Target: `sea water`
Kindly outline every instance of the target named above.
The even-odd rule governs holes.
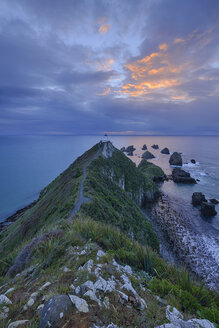
[[[85,151],[101,140],[101,136],[0,136],[0,222],[8,216],[37,198],[40,191],[75,160],[79,156]],[[110,136],[110,139],[117,148],[130,145],[134,145],[136,149],[134,156],[130,158],[138,165],[141,159],[143,144],[146,144],[148,148],[155,156],[152,162],[162,167],[166,174],[170,174],[172,169],[169,163],[169,155],[160,154],[161,148],[168,147],[171,153],[177,151],[182,153],[183,161],[183,169],[191,173],[191,176],[200,180],[196,185],[176,184],[171,181],[164,182],[160,189],[165,193],[176,198],[180,202],[181,200],[191,204],[192,193],[196,191],[200,191],[204,193],[208,199],[213,198],[219,199],[219,137],[210,136]],[[208,221],[209,226],[219,230],[219,214]],[[158,144],[160,149],[156,150],[150,147],[154,144]],[[191,164],[191,159],[196,159],[196,164]],[[219,212],[219,204],[215,209]]]

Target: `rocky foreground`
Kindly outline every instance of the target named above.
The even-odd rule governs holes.
[[[120,151],[109,142],[96,145],[76,160],[73,164],[42,191],[35,204],[18,215],[17,219],[8,226],[4,226],[0,239],[0,327],[48,327],[61,328],[80,327],[85,328],[112,327],[163,327],[214,328],[219,322],[219,298],[217,293],[194,281],[186,270],[175,267],[164,261],[159,255],[159,241],[150,223],[142,212],[142,208],[158,199],[159,191],[157,183],[166,177],[159,167],[143,160],[139,168]],[[177,230],[183,230],[183,224],[174,227],[169,220],[169,240],[171,234],[177,237]],[[212,271],[208,282],[216,283],[217,276],[216,267]],[[164,210],[162,218],[167,219],[167,214]]]

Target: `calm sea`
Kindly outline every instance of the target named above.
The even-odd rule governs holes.
[[[102,138],[98,136],[17,136],[0,136],[0,221],[37,198],[41,189],[44,187],[65,169],[80,155]],[[161,166],[168,175],[172,171],[168,163],[169,156],[161,154],[160,150],[165,147],[169,148],[170,152],[177,151],[182,152],[183,159],[184,163],[183,168],[191,173],[191,175],[201,181],[196,185],[178,185],[171,182],[165,182],[161,189],[170,196],[190,202],[193,191],[200,191],[204,193],[207,198],[214,198],[219,199],[219,137],[207,136],[197,136],[193,137],[187,136],[114,136],[109,138],[118,149],[123,146],[134,145],[136,150],[132,159],[137,163],[140,161],[141,149],[142,145],[146,144],[148,148],[156,157],[153,162]],[[219,214],[208,222],[214,228],[219,229]],[[155,143],[159,145],[160,149],[155,150],[150,147]],[[190,159],[196,159],[196,165],[190,163]],[[219,213],[219,204],[216,208]]]

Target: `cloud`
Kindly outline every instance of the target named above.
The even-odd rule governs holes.
[[[174,0],[136,1],[128,0],[124,2],[120,1],[70,0],[32,0],[10,1],[2,0],[0,4],[0,51],[1,55],[0,68],[0,134],[94,134],[106,131],[128,133],[182,134],[219,133],[218,126],[219,56],[217,14],[219,10],[219,1],[195,0],[178,2]]]

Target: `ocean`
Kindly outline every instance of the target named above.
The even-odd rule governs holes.
[[[0,136],[0,152],[1,156],[0,165],[0,221],[31,202],[37,198],[41,190],[73,162],[82,153],[101,140],[101,136]],[[169,155],[160,154],[160,150],[167,146],[171,152],[177,151],[182,153],[183,161],[183,169],[191,173],[191,176],[200,180],[197,185],[190,185],[176,184],[171,181],[164,182],[161,188],[163,192],[179,201],[191,203],[192,192],[199,191],[204,193],[208,199],[213,198],[219,199],[219,137],[209,136],[109,136],[115,147],[120,148],[123,146],[134,145],[136,150],[131,158],[137,165],[141,159],[140,157],[143,152],[141,148],[144,143],[155,156],[152,162],[162,167],[166,174],[170,174],[171,168],[168,163]],[[219,205],[216,208],[218,215],[207,221],[210,227],[219,231]],[[154,144],[159,144],[159,149],[155,150],[150,147]],[[190,162],[191,159],[196,159],[196,165]]]

